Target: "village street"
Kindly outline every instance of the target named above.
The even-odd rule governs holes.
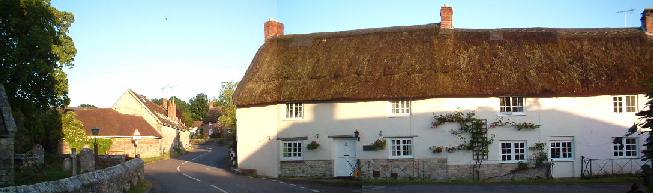
[[[238,175],[229,171],[228,167],[227,148],[221,145],[214,143],[199,146],[195,151],[172,159],[160,161],[145,165],[145,173],[146,179],[153,183],[151,192],[156,193],[176,193],[180,192],[189,193],[207,193],[211,192],[226,193],[289,193],[287,192],[299,193],[334,192],[332,193],[349,192],[361,192],[360,187],[329,186],[318,184],[292,183],[274,179],[256,178]]]

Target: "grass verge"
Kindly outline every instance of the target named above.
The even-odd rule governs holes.
[[[130,189],[127,193],[148,193],[150,190],[152,186],[151,182],[150,182],[146,180],[143,180],[140,182],[135,186]]]
[[[15,173],[15,185],[26,185],[33,184],[41,182],[58,180],[72,176],[72,171],[65,171],[63,168],[63,160],[52,155],[46,155],[45,159],[46,161],[45,166],[38,168],[30,168],[32,167],[24,168],[16,168]]]

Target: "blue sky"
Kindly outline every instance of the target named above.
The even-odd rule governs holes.
[[[628,17],[628,27],[639,27],[640,12],[645,8],[653,8],[653,1],[635,0],[547,0],[529,1],[505,0],[499,1],[467,0],[463,1],[419,0],[394,1],[386,0],[290,0],[265,1],[219,0],[163,1],[145,0],[85,1],[53,0],[52,4],[59,9],[75,13],[75,21],[70,32],[78,51],[75,60],[75,67],[66,71],[69,76],[71,106],[87,103],[109,108],[126,89],[130,88],[151,98],[175,95],[186,100],[199,93],[205,93],[212,97],[218,94],[221,81],[239,81],[257,50],[263,42],[263,23],[269,18],[276,18],[284,23],[286,34],[296,34],[392,26],[416,25],[440,22],[439,11],[441,5],[447,3],[454,8],[454,28],[506,28],[529,27],[598,28],[624,26],[624,15],[615,13],[621,10],[635,9]],[[167,85],[174,86],[162,92],[161,88]]]

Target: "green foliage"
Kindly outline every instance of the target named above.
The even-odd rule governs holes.
[[[70,148],[75,148],[80,150],[86,146],[92,149],[96,140],[98,144],[98,154],[106,154],[110,148],[112,144],[112,140],[103,138],[93,139],[89,138],[85,132],[84,126],[82,122],[77,119],[75,113],[70,111],[63,114],[61,118],[63,137],[64,140],[68,143]]]
[[[91,104],[80,104],[79,107],[82,108],[97,108],[97,107]]]
[[[459,124],[459,127],[450,131],[451,134],[457,136],[463,143],[458,146],[454,147],[454,151],[458,149],[467,150],[471,150],[476,151],[484,155],[487,155],[489,151],[489,146],[494,140],[494,136],[490,137],[487,136],[486,123],[484,120],[479,119],[475,117],[475,112],[470,112],[464,113],[460,111],[438,115],[434,115],[433,128],[443,124],[447,122],[454,122]]]
[[[647,94],[649,101],[645,103],[645,107],[639,112],[635,114],[638,116],[638,122],[628,129],[626,136],[629,136],[638,133],[642,134],[646,133],[648,137],[646,139],[644,146],[647,147],[642,150],[642,155],[641,160],[644,161],[653,160],[653,138],[651,137],[652,133],[651,129],[653,129],[653,92],[653,80],[649,82],[649,90]],[[647,184],[648,189],[653,189],[650,175],[644,177],[644,184]],[[643,173],[645,174],[649,174],[653,173],[652,168],[650,167],[642,167]],[[646,130],[640,132],[638,128],[641,128],[641,130]]]
[[[490,126],[491,128],[500,127],[511,126],[517,129],[517,130],[528,129],[536,129],[540,127],[542,125],[539,125],[527,122],[523,122],[519,123],[513,122],[509,120],[505,121],[504,122],[503,117],[499,117],[497,120],[497,121],[491,123]]]
[[[89,144],[90,140],[84,131],[84,127],[82,122],[77,119],[75,113],[70,111],[63,114],[61,119],[62,125],[63,139],[68,143],[70,148],[75,148],[79,150],[82,149],[85,145]]]
[[[0,84],[4,84],[10,102],[16,118],[18,128],[16,145],[16,151],[21,152],[31,148],[34,143],[42,144],[46,150],[52,151],[56,150],[56,145],[61,136],[60,125],[60,113],[56,110],[69,104],[67,75],[63,72],[63,68],[72,68],[76,51],[73,41],[68,35],[69,28],[74,21],[74,17],[72,13],[60,11],[52,7],[49,0],[1,0],[0,5],[0,45]]]
[[[387,144],[386,140],[380,139],[376,139],[378,140],[374,141],[372,145],[377,149],[375,150],[381,150],[385,149]]]
[[[546,166],[548,161],[548,155],[545,149],[546,147],[546,143],[535,143],[535,145],[528,148],[531,150],[532,154],[531,156],[534,161],[534,163],[535,167],[539,167]]]
[[[230,128],[235,129],[236,127],[236,106],[234,102],[233,98],[238,82],[224,82],[223,84],[218,98],[217,105],[222,111],[222,115],[218,119],[221,124],[226,128]]]
[[[195,96],[195,97],[190,99],[189,102],[189,111],[194,122],[195,121],[203,121],[206,116],[209,109],[208,100],[207,94],[201,93]]]
[[[309,150],[313,150],[318,148],[320,145],[320,144],[315,141],[313,141],[307,145],[307,149]]]

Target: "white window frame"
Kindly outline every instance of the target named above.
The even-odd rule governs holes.
[[[410,116],[412,109],[411,107],[412,105],[410,100],[396,100],[394,101],[390,101],[389,104],[390,108],[389,109],[389,113],[391,117],[406,116]]]
[[[527,155],[527,142],[524,140],[514,140],[512,141],[500,141],[500,152],[501,162],[504,163],[509,163],[526,162],[528,158]],[[516,160],[517,156],[523,156],[522,159]],[[504,158],[508,158],[511,160],[504,160]],[[515,146],[518,145],[521,144],[519,148]],[[507,147],[504,145],[509,145],[509,147],[505,148]],[[517,153],[518,149],[521,152]]]
[[[390,158],[413,158],[414,152],[414,142],[413,138],[388,138],[388,139]],[[399,154],[398,156],[397,152],[398,150]],[[411,154],[407,154],[408,151]],[[410,143],[405,143],[408,142]]]
[[[526,109],[526,98],[522,96],[503,96],[499,97],[499,111],[500,115],[525,115]],[[521,99],[521,105],[516,105],[512,103],[517,103],[520,101],[516,101],[514,100],[518,100]],[[503,101],[505,99],[509,100],[507,102],[509,103],[502,103],[502,99]],[[513,108],[521,108],[521,111],[514,111],[515,109]]]
[[[302,140],[298,140],[294,141],[281,141],[280,146],[280,160],[283,161],[288,161],[303,160],[304,150],[304,145]],[[289,147],[285,146],[287,145],[291,145]],[[298,146],[293,146],[293,145],[297,145]]]
[[[621,143],[623,144],[623,148],[620,149],[620,144],[613,144],[613,157],[618,158],[639,158],[639,138],[633,137],[620,137],[621,139]],[[633,142],[629,140],[634,140],[634,143],[626,143],[629,142]],[[626,155],[629,153],[634,153],[634,156],[633,154],[629,155]]]
[[[638,112],[638,99],[637,95],[614,95],[616,96],[612,96],[613,112],[614,113],[634,113]]]
[[[284,116],[286,120],[300,120],[304,118],[305,113],[304,108],[304,104],[302,103],[286,103],[284,107]]]
[[[573,161],[575,156],[574,153],[575,149],[573,140],[551,140],[549,143],[549,151],[548,151],[550,159],[554,161]],[[553,149],[559,149],[560,154],[559,152],[560,157],[556,158],[553,157],[553,152],[552,154]],[[567,152],[563,154],[563,149],[564,151],[566,148]],[[567,157],[563,156],[565,155],[569,155]],[[567,147],[562,147],[565,146],[568,145]]]

